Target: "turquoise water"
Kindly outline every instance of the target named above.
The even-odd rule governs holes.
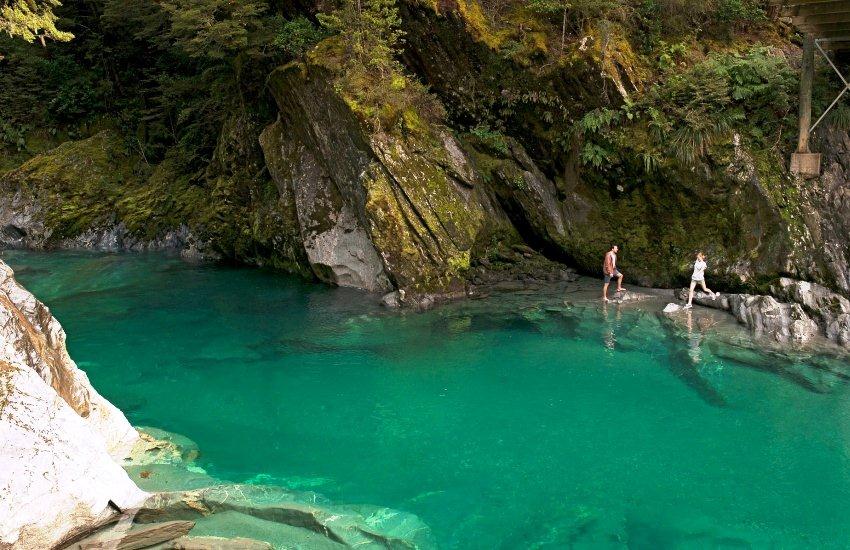
[[[134,424],[156,426],[190,436],[202,448],[201,465],[216,477],[314,490],[338,502],[379,504],[414,512],[430,525],[442,548],[845,548],[850,546],[850,398],[843,361],[818,357],[761,356],[711,337],[666,324],[652,307],[599,307],[564,290],[499,296],[447,306],[424,314],[394,314],[376,307],[374,298],[352,290],[327,288],[260,270],[188,265],[162,256],[3,252],[21,282],[49,305],[66,329],[70,353],[104,395],[125,411]]]

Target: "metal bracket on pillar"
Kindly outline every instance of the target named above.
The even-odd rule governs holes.
[[[832,68],[844,85],[844,87],[833,101],[811,127],[809,131],[812,132],[827,115],[843,96],[850,88],[850,83],[842,74],[821,46],[821,42],[828,42],[836,39],[819,39],[813,41],[816,47]],[[841,40],[849,40],[845,38]]]

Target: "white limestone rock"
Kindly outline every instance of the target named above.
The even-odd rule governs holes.
[[[818,334],[818,324],[808,316],[799,304],[790,304],[780,302],[771,296],[767,296],[740,294],[729,295],[730,309],[733,315],[741,322],[750,327],[754,334],[758,336],[768,336],[781,343],[806,343]]]
[[[47,548],[98,524],[123,510],[138,506],[148,495],[136,487],[118,463],[139,437],[121,412],[92,389],[86,375],[76,367],[66,351],[64,331],[46,307],[14,280],[12,270],[0,261],[0,548]]]

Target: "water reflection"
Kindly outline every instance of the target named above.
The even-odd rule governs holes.
[[[603,333],[603,344],[610,350],[616,349],[617,340],[616,333],[622,318],[622,304],[618,303],[602,302]],[[614,311],[609,311],[610,308]]]

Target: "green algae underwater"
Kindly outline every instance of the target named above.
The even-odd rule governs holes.
[[[190,264],[158,254],[41,253],[10,251],[1,253],[21,283],[48,305],[67,331],[69,352],[100,392],[125,412],[133,424],[155,426],[191,437],[201,448],[200,466],[217,478],[315,491],[337,502],[387,506],[415,513],[430,526],[441,548],[846,548],[850,543],[850,365],[844,359],[807,354],[761,354],[705,333],[674,326],[657,313],[659,304],[603,307],[571,286],[530,293],[512,293],[450,304],[425,313],[394,313],[377,307],[375,297],[351,289],[330,288],[264,270]],[[723,329],[745,342],[750,338],[731,323]]]

